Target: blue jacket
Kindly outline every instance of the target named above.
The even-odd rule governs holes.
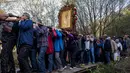
[[[56,52],[59,52],[64,49],[63,44],[62,33],[60,31],[56,30],[57,37],[56,38],[54,42],[54,48]]]
[[[32,46],[33,44],[33,24],[32,20],[23,20],[25,21],[21,21],[19,24],[19,34],[18,41],[18,45],[27,44]]]

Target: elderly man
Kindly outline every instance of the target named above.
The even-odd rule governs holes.
[[[18,58],[20,70],[20,72],[25,73],[31,73],[31,72],[28,59],[29,56],[29,52],[32,47],[33,43],[33,23],[31,19],[30,21],[30,15],[28,13],[24,13],[21,18],[21,21],[19,23],[19,34],[17,48],[18,46]]]

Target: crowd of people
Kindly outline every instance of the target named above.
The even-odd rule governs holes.
[[[23,13],[22,17],[17,17],[18,18],[16,19],[10,19],[10,17],[15,17],[17,16],[15,16],[11,14],[0,14],[0,23],[3,27],[2,32],[2,37],[1,39],[2,43],[1,60],[1,69],[2,73],[16,73],[14,60],[13,56],[12,51],[16,44],[18,57],[19,66],[20,70],[19,73],[30,73],[34,72],[43,73],[50,73],[54,70],[62,71],[66,68],[69,63],[70,65],[70,69],[74,69],[77,65],[82,64],[86,64],[86,65],[90,64],[94,64],[100,62],[108,64],[112,61],[118,61],[120,57],[122,52],[126,52],[128,51],[126,50],[130,48],[130,39],[128,35],[126,35],[123,37],[110,37],[106,35],[102,36],[103,37],[98,38],[91,34],[87,34],[83,35],[72,32],[66,31],[62,29],[47,26],[43,25],[41,19],[37,19],[34,23],[34,21],[30,19],[30,15],[27,13]]]

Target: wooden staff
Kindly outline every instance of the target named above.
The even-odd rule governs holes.
[[[8,18],[9,15],[7,14],[0,14],[0,21],[5,20],[7,18]]]
[[[0,14],[0,21],[19,21],[21,18],[17,16],[13,15],[5,14]]]
[[[6,21],[20,21],[21,20],[20,16],[19,18],[15,17],[8,17],[8,18],[4,20]]]

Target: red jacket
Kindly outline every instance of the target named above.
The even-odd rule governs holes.
[[[49,34],[48,39],[48,48],[46,52],[48,54],[52,54],[54,51],[53,42],[52,38],[52,34]]]

